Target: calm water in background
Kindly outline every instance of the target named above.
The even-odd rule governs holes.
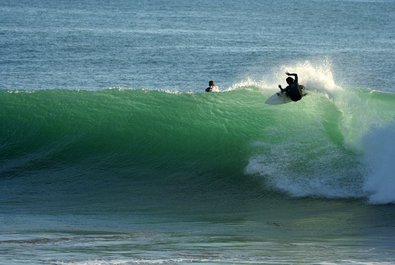
[[[328,264],[395,264],[394,151],[395,88],[392,81],[395,58],[395,1],[204,1],[157,1],[10,1],[0,0],[0,264]],[[301,80],[312,92],[302,102],[276,107],[265,105],[264,101],[284,82],[284,71],[298,71]],[[210,94],[202,93],[211,78],[215,80],[224,93]],[[304,119],[295,118],[296,112]]]
[[[50,88],[97,89],[116,87],[185,90],[199,90],[212,78],[225,88],[248,77],[260,80],[283,64],[292,64],[307,60],[321,62],[327,60],[331,61],[336,81],[348,86],[370,88],[393,91],[390,77],[394,68],[394,1],[285,1],[281,3],[274,1],[199,1],[192,3],[184,1],[78,1],[2,1],[1,2],[1,76],[0,87],[4,89],[46,89]]]

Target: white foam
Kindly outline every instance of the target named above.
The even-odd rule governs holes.
[[[364,162],[367,168],[365,177],[364,190],[369,193],[369,199],[370,203],[377,204],[395,203],[395,165],[394,161],[395,153],[395,123],[388,126],[371,130],[364,138],[364,148],[365,146]]]
[[[315,64],[309,61],[299,62],[295,64],[285,65],[281,66],[280,70],[276,77],[280,79],[275,81],[279,82],[284,83],[284,73],[286,72],[297,73],[299,78],[299,83],[304,85],[308,89],[310,89],[332,95],[334,92],[344,90],[336,84],[333,75],[332,66],[329,60],[326,58],[320,62]]]
[[[245,89],[253,87],[258,88],[264,91],[269,91],[278,90],[278,85],[286,86],[285,80],[287,76],[285,72],[297,73],[299,78],[299,83],[303,85],[311,91],[321,92],[330,96],[337,91],[342,90],[342,88],[335,83],[331,64],[327,58],[318,63],[313,63],[307,60],[302,62],[298,62],[291,64],[282,65],[276,68],[271,72],[262,76],[262,80],[256,80],[251,78],[247,78],[233,85],[226,90]]]
[[[358,172],[352,165],[357,163],[353,158],[338,152],[335,147],[322,142],[320,150],[311,146],[307,143],[261,144],[262,153],[251,158],[245,170],[247,174],[258,175],[262,176],[265,184],[276,190],[283,192],[295,197],[304,197],[309,196],[331,198],[357,198],[362,196]]]

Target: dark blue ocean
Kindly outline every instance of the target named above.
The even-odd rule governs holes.
[[[395,264],[395,88],[392,77],[395,67],[395,0],[210,1],[152,0],[87,1],[65,0],[0,0],[0,264],[14,265],[31,264],[87,265],[140,264]],[[285,84],[286,72],[296,72],[308,95],[300,101],[275,106],[264,103]],[[216,81],[220,93],[204,93],[210,79]]]

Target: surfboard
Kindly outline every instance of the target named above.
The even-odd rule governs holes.
[[[265,101],[266,104],[273,105],[285,104],[293,101],[283,92],[279,92],[274,94]]]
[[[265,101],[266,104],[273,105],[285,104],[288,103],[293,102],[286,94],[285,92],[278,92],[274,94]],[[308,94],[306,92],[305,94],[304,87],[305,86],[299,85],[300,88],[303,92],[302,98],[303,97]]]

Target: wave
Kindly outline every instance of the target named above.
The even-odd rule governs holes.
[[[81,178],[88,183],[105,179],[101,184],[107,187],[116,185],[114,179],[119,182],[118,189],[126,183],[144,183],[148,186],[155,182],[168,187],[183,186],[188,194],[201,191],[215,192],[233,185],[233,190],[244,185],[246,193],[258,180],[264,191],[283,192],[291,196],[302,197],[309,196],[325,198],[365,198],[371,203],[395,203],[394,166],[389,160],[394,154],[394,94],[358,89],[344,89],[330,82],[331,76],[314,79],[319,74],[313,73],[304,82],[310,94],[300,102],[276,106],[265,105],[264,101],[276,90],[275,86],[249,80],[220,93],[190,93],[132,89],[111,89],[96,91],[72,90],[0,91],[1,114],[0,147],[0,179],[40,179],[39,183],[53,183],[62,175],[63,186],[57,188],[73,190],[81,188]],[[305,73],[312,71],[304,64]]]

